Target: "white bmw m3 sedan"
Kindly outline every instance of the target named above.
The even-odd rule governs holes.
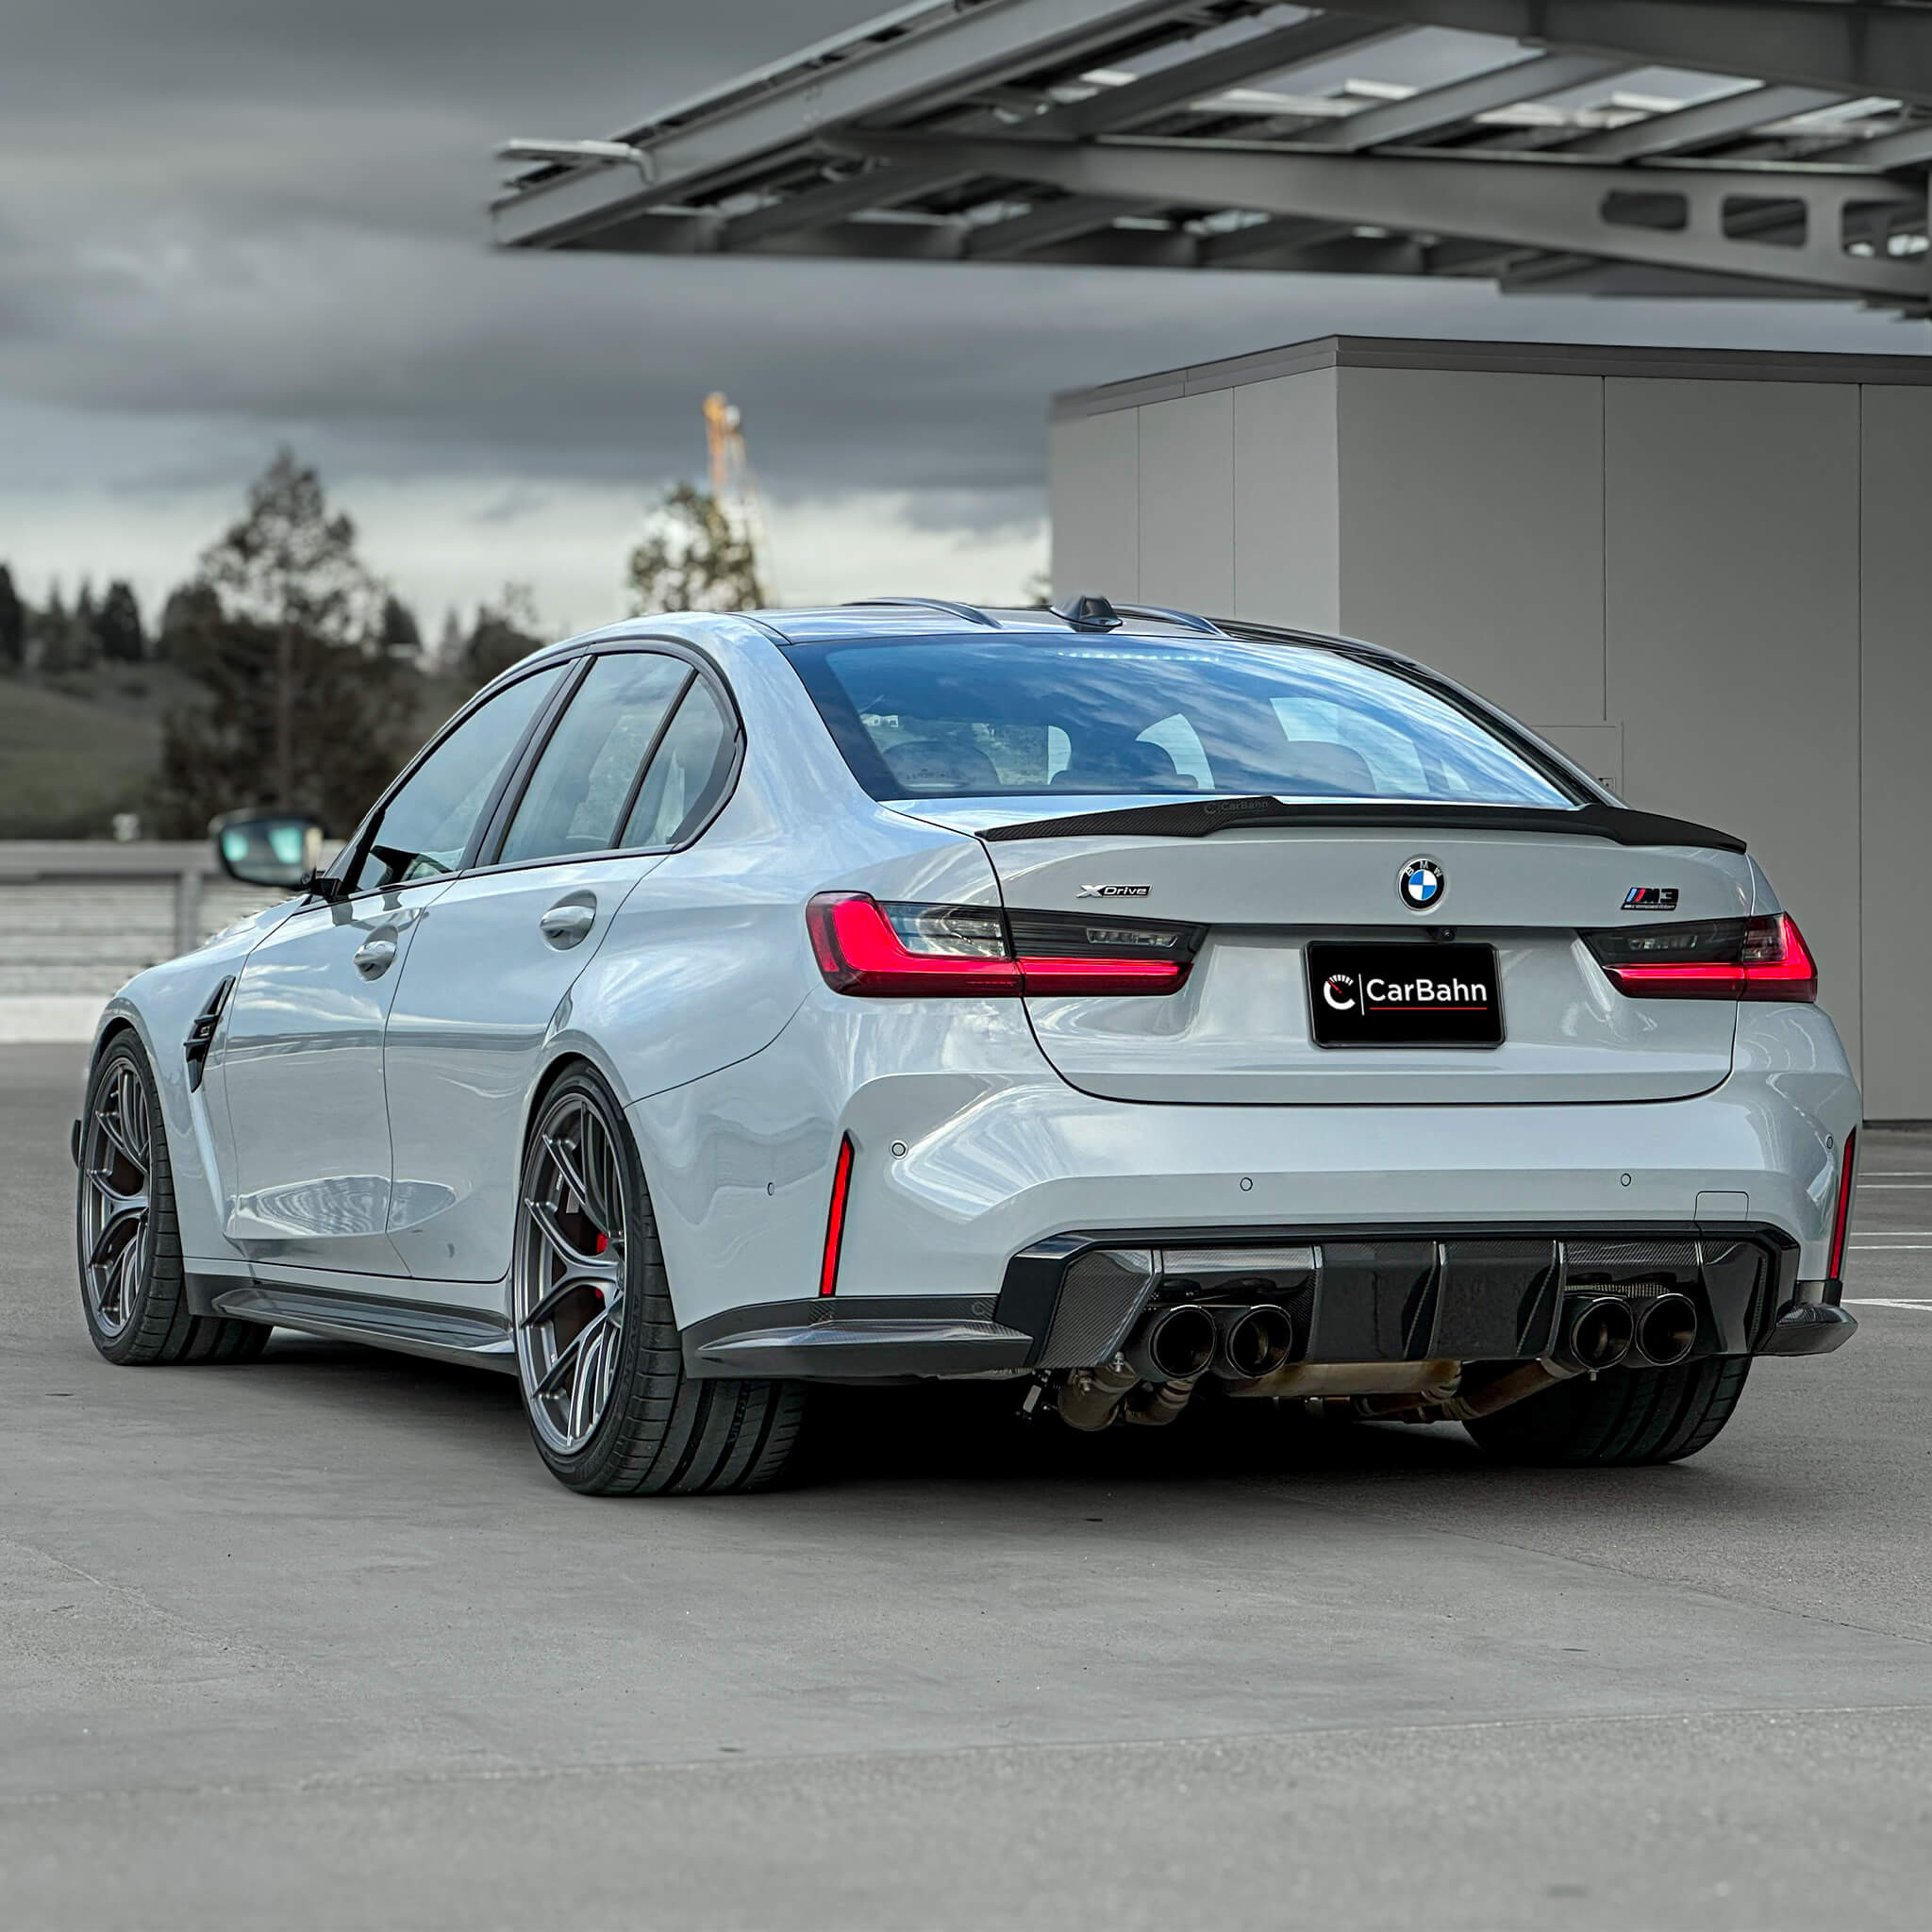
[[[1839,1304],[1861,1103],[1800,931],[1739,837],[1629,808],[1493,707],[1409,659],[1363,643],[1087,598],[1048,612],[903,599],[836,608],[641,619],[536,653],[484,690],[404,772],[324,872],[306,820],[234,815],[216,833],[228,870],[294,895],[192,953],[140,974],[106,1009],[75,1135],[82,1302],[95,1345],[117,1364],[250,1359],[277,1324],[516,1374],[541,1457],[580,1492],[701,1492],[767,1486],[794,1460],[813,1384],[992,1379],[1076,1429],[1167,1424],[1192,1405],[1272,1399],[1411,1422],[1456,1421],[1501,1458],[1609,1466],[1689,1456],[1725,1424],[1756,1356],[1824,1353],[1856,1327]]]

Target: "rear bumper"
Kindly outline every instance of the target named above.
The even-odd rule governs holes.
[[[842,1296],[998,1292],[1011,1257],[1070,1230],[1288,1229],[1302,1237],[1341,1229],[1526,1230],[1765,1226],[1800,1249],[1794,1280],[1826,1275],[1837,1170],[1836,1150],[1858,1119],[1857,1094],[1848,1078],[1819,1110],[1798,1106],[1765,1079],[1734,1079],[1708,1096],[1669,1103],[1491,1108],[1243,1108],[1160,1107],[1100,1101],[1060,1086],[1009,1086],[984,1096],[893,1155],[891,1132],[853,1130],[858,1156],[838,1292]]]
[[[1348,1230],[1420,1230],[1434,1240],[1499,1229],[1555,1239],[1584,1230],[1766,1228],[1796,1249],[1792,1284],[1827,1276],[1840,1147],[1860,1118],[1859,1096],[1825,1018],[1807,1007],[1754,1020],[1740,1042],[1740,1070],[1712,1092],[1674,1101],[1496,1107],[1266,1107],[1157,1105],[1097,1099],[1055,1077],[1010,1013],[956,1017],[942,1054],[885,1025],[794,1028],[762,1055],[631,1107],[682,1326],[705,1337],[824,1325],[816,1303],[835,1158],[847,1136],[855,1152],[837,1282],[838,1314],[886,1322],[923,1307],[922,1320],[993,1322],[1013,1258],[1074,1231],[1229,1239],[1269,1229],[1309,1240]],[[982,1374],[1011,1343],[977,1335],[956,1338]],[[855,1359],[882,1360],[898,1341],[850,1339]],[[999,1324],[1038,1335],[1002,1311]]]

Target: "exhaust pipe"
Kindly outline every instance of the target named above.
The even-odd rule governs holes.
[[[1139,1379],[1158,1383],[1194,1380],[1204,1374],[1214,1361],[1219,1339],[1216,1322],[1204,1307],[1185,1303],[1156,1314],[1128,1344],[1124,1356]]]
[[[1138,1386],[1139,1378],[1129,1370],[1104,1366],[1074,1370],[1059,1391],[1057,1406],[1059,1416],[1070,1426],[1084,1433],[1102,1431],[1113,1422],[1128,1393]]]
[[[1636,1326],[1635,1351],[1655,1367],[1669,1367],[1679,1363],[1690,1354],[1697,1339],[1698,1320],[1694,1304],[1683,1294],[1667,1294],[1658,1297],[1645,1308]]]
[[[1218,1374],[1239,1382],[1271,1374],[1288,1361],[1293,1346],[1293,1327],[1286,1311],[1274,1305],[1261,1305],[1243,1309],[1234,1308],[1216,1310],[1219,1345],[1213,1367]]]
[[[1136,1374],[1154,1387],[1139,1391],[1128,1398],[1122,1410],[1123,1420],[1132,1425],[1162,1426],[1172,1423],[1188,1405],[1197,1380],[1214,1361],[1220,1334],[1213,1316],[1199,1305],[1184,1304],[1162,1311],[1151,1319],[1125,1351],[1125,1360]]]
[[[1585,1371],[1593,1374],[1620,1363],[1629,1352],[1636,1338],[1636,1325],[1627,1302],[1607,1297],[1584,1302],[1571,1318],[1566,1332],[1567,1354]]]

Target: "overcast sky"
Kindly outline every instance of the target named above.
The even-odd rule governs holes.
[[[7,0],[0,60],[0,555],[36,597],[54,576],[130,575],[150,601],[184,575],[280,441],[314,459],[361,526],[369,557],[431,621],[512,579],[528,582],[552,625],[582,626],[620,613],[622,565],[644,505],[669,479],[702,468],[701,396],[715,386],[739,401],[774,513],[780,590],[798,597],[918,590],[990,597],[1012,594],[1043,558],[1044,418],[1050,391],[1337,330],[1924,351],[1926,331],[1835,305],[1681,305],[1501,299],[1481,287],[1323,278],[492,254],[485,213],[503,136],[600,136],[692,91],[883,9],[874,0]]]

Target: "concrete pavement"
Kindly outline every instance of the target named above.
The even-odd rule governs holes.
[[[538,1465],[509,1382],[285,1336],[245,1368],[114,1371],[88,1346],[73,1283],[66,1127],[77,1096],[75,1048],[0,1054],[0,1919],[9,1926],[1267,1926],[1341,1919],[1366,1926],[1920,1925],[1932,1871],[1932,1442],[1919,1393],[1932,1367],[1932,1136],[1871,1136],[1854,1286],[1865,1332],[1835,1358],[1758,1366],[1738,1419],[1704,1457],[1668,1470],[1598,1474],[1499,1470],[1454,1429],[1240,1424],[1092,1440],[1012,1421],[1004,1391],[838,1397],[808,1488],[758,1498],[600,1503],[570,1497]]]

